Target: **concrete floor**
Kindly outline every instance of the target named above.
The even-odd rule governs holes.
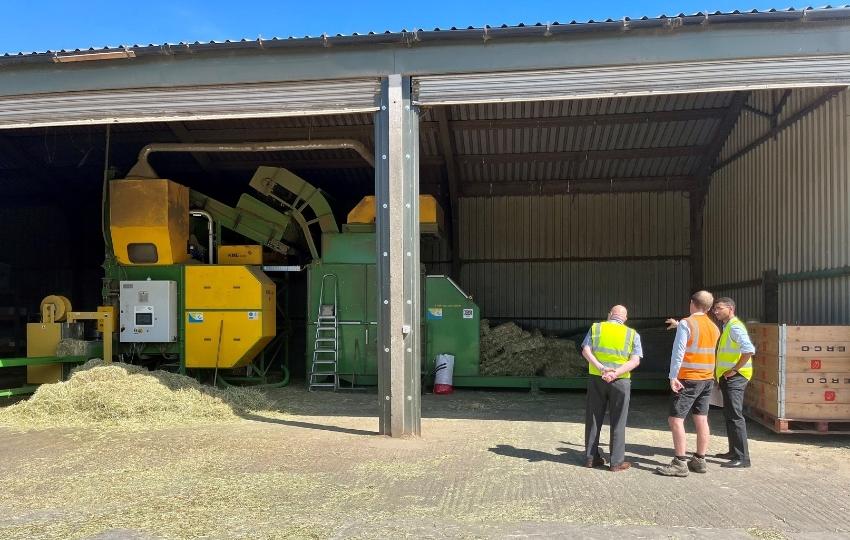
[[[281,410],[229,423],[133,433],[63,430],[22,433],[0,430],[0,538],[502,538],[506,537],[659,538],[850,538],[850,437],[775,435],[751,423],[752,470],[727,470],[711,464],[708,474],[668,479],[651,473],[655,466],[669,461],[671,440],[666,425],[667,396],[637,392],[633,395],[626,451],[637,467],[620,474],[582,468],[584,392],[545,393],[458,391],[453,396],[423,396],[423,437],[411,440],[396,440],[377,436],[376,394],[310,394],[296,386],[274,392]],[[713,452],[726,450],[721,411],[712,411]]]

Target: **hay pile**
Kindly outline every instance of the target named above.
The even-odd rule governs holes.
[[[491,328],[488,320],[482,319],[480,329],[480,374],[490,376],[526,376],[569,377],[584,376],[587,371],[587,363],[580,354],[572,340],[551,338],[544,337],[540,331],[536,329],[530,332],[523,330],[512,321]]]
[[[220,389],[199,384],[194,378],[163,371],[149,371],[143,367],[116,362],[108,365],[99,359],[94,359],[75,369],[68,381],[40,386],[30,399],[0,410],[0,424],[18,428],[80,427],[95,428],[113,428],[140,430],[191,424],[235,420],[239,413],[266,409],[271,405],[264,394],[255,389],[237,388]]]

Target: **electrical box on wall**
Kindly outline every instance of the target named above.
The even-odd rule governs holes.
[[[177,341],[177,287],[175,281],[120,281],[120,342],[163,343]]]

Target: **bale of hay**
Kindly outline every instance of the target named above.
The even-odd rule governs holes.
[[[531,335],[525,332],[513,322],[508,322],[490,329],[486,335],[481,335],[480,348],[482,358],[491,358],[499,355],[504,352],[506,345],[525,339]]]
[[[263,392],[248,388],[234,388],[220,389],[200,384],[193,378],[163,371],[149,371],[143,367],[116,362],[108,364],[99,359],[94,359],[75,369],[68,381],[40,386],[30,399],[0,410],[0,424],[24,429],[59,427],[115,428],[138,430],[202,423],[234,420],[242,413],[268,408],[270,404]]]
[[[546,352],[547,362],[544,371],[544,375],[548,377],[574,377],[585,376],[587,373],[587,363],[578,350],[574,341],[565,339],[551,339],[547,341],[547,348]]]
[[[489,323],[481,325],[481,341],[479,373],[486,376],[535,376],[558,377],[579,377],[586,375],[587,365],[573,341],[564,339],[546,338],[538,328],[526,332],[512,321],[490,329]]]
[[[509,354],[515,354],[532,350],[546,348],[546,340],[541,336],[531,336],[531,337],[507,344],[504,348],[505,352]]]
[[[480,332],[480,336],[485,336],[490,333],[490,329],[489,320],[487,319],[481,319],[480,322],[479,326]]]

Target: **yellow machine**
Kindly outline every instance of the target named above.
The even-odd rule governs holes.
[[[421,225],[433,225],[435,229],[444,230],[444,218],[443,211],[441,207],[434,196],[428,195],[419,195],[419,220]],[[366,196],[348,213],[347,220],[347,224],[374,224],[376,219],[375,196]]]
[[[55,356],[60,340],[67,338],[82,338],[82,325],[66,323],[66,316],[71,310],[71,302],[63,296],[51,295],[42,300],[40,308],[42,323],[27,323],[27,358]],[[27,366],[27,384],[51,383],[61,381],[63,371],[61,363]]]
[[[103,357],[106,362],[110,362],[112,357],[112,336],[115,312],[113,306],[100,306],[96,312],[74,312],[70,302],[65,296],[49,295],[42,300],[40,307],[42,321],[38,323],[27,323],[27,358],[38,358],[56,356],[60,341],[64,339],[83,339],[83,328],[80,320],[97,320],[97,331],[103,332]],[[62,379],[63,367],[61,362],[27,366],[27,384],[38,384],[58,382]]]
[[[230,369],[249,365],[276,335],[276,287],[258,265],[262,264],[262,247],[258,245],[218,246],[218,264],[204,264],[189,257],[187,247],[190,231],[189,190],[169,180],[161,179],[126,179],[110,182],[110,230],[115,256],[120,265],[112,274],[117,280],[120,309],[120,347],[126,354],[178,354],[184,368]]]
[[[247,266],[196,265],[186,267],[185,329],[186,343],[185,365],[189,368],[236,368],[248,364],[274,337],[276,328],[275,285],[259,268]]]
[[[136,180],[126,179],[112,182],[110,192],[110,228],[114,253],[119,263],[126,265],[149,264],[161,265],[185,263],[189,260],[187,245],[189,238],[189,189],[165,179]]]

